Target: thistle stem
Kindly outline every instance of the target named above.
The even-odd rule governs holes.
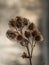
[[[29,57],[30,65],[32,65],[31,57],[28,45],[27,48],[27,49]]]
[[[36,42],[34,42],[34,46],[32,41],[31,48],[31,58],[32,56],[33,50],[35,46]]]

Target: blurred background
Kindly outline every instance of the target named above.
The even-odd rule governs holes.
[[[21,58],[21,56],[24,50],[25,52],[26,50],[26,48],[22,47],[17,43],[15,43],[9,40],[6,36],[6,31],[9,29],[8,24],[8,23],[11,18],[15,18],[16,16],[20,16],[30,19],[30,21],[35,23],[35,25],[39,27],[39,29],[43,35],[44,37],[44,41],[38,45],[35,46],[33,53],[32,64],[35,65],[49,65],[49,54],[48,56],[49,50],[48,51],[49,47],[49,29],[48,31],[49,25],[49,13],[48,15],[49,9],[49,0],[0,0],[0,65],[29,65],[29,61],[26,59]]]

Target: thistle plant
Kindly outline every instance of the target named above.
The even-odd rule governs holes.
[[[11,40],[14,40],[20,44],[21,46],[26,47],[28,53],[24,52],[23,53],[21,57],[24,59],[29,59],[30,65],[32,65],[32,56],[33,50],[36,44],[41,42],[42,40],[43,42],[43,37],[39,30],[34,23],[29,21],[28,19],[18,16],[14,19],[11,19],[8,24],[9,24],[9,28],[11,28],[6,32],[6,36]],[[24,31],[24,29],[25,29],[25,30]]]

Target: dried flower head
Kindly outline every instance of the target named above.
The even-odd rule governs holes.
[[[7,37],[11,39],[17,38],[16,37],[16,36],[15,32],[14,32],[10,30],[9,29],[6,33]]]
[[[37,32],[39,33],[34,37],[35,41],[39,42],[42,41],[43,41],[43,37],[41,33]]]
[[[27,39],[23,39],[20,43],[21,45],[26,47],[28,45],[29,41]]]
[[[30,31],[34,29],[34,25],[35,24],[31,23],[30,24],[28,27],[28,28]]]
[[[36,35],[38,36],[35,36],[35,40],[38,41],[42,40],[41,39],[40,35]]]
[[[19,41],[21,41],[23,39],[22,35],[19,34],[19,36],[18,34],[16,39]]]
[[[24,43],[28,45],[29,41],[30,40],[24,39]]]
[[[23,58],[27,58],[27,55],[24,51],[23,54],[21,57]]]
[[[39,31],[38,28],[35,25],[34,23],[31,23],[29,21],[28,19],[25,18],[23,18],[19,16],[16,17],[15,21],[14,19],[12,19],[9,21],[9,24],[11,27],[14,27],[14,28],[19,28],[19,31],[17,30],[16,31],[18,31],[18,35],[15,34],[15,32],[8,30],[7,33],[6,33],[9,38],[14,39],[16,37],[17,40],[20,41],[23,40],[23,41],[21,42],[21,44],[28,44],[28,40],[26,39],[25,38],[30,38],[31,36],[32,35],[33,39],[35,39],[36,41],[41,40],[42,37],[42,35],[41,36]],[[25,31],[25,32],[22,31],[23,28],[23,26],[26,26],[28,30]],[[24,34],[25,38],[23,39],[23,35],[19,35],[23,33]],[[20,34],[19,34],[19,31],[20,31]],[[23,32],[21,33],[21,31]],[[29,23],[30,23],[30,24]],[[27,26],[28,25],[28,26]],[[17,37],[16,36],[17,36]],[[25,41],[24,40],[25,40]]]
[[[32,36],[33,37],[34,37],[39,34],[39,31],[37,29],[31,32]]]
[[[15,27],[15,23],[14,19],[11,19],[9,22],[9,26],[11,27]]]
[[[23,19],[23,25],[26,26],[28,25],[28,19],[24,18]]]
[[[22,18],[18,16],[16,18],[16,26],[17,28],[21,28],[22,26]]]
[[[29,38],[30,36],[30,32],[29,31],[25,31],[24,34],[26,38]]]
[[[36,41],[43,41],[43,37],[39,31],[37,27],[35,30],[31,32],[32,36],[35,40]]]

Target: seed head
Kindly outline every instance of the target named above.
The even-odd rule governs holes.
[[[29,41],[27,39],[23,39],[20,43],[21,45],[26,47],[28,45]]]
[[[34,37],[39,34],[39,31],[37,29],[31,32],[32,36],[33,37]]]
[[[27,58],[27,55],[24,51],[23,54],[21,57],[23,58]]]
[[[15,39],[16,35],[15,32],[14,32],[10,30],[9,29],[6,33],[7,37],[11,39]]]
[[[30,31],[34,29],[34,25],[35,24],[31,23],[30,24],[28,27],[28,28]]]
[[[17,38],[18,41],[21,41],[23,39],[22,35],[18,35]]]
[[[16,18],[16,26],[17,28],[21,28],[22,26],[22,18],[18,16]]]
[[[43,36],[41,34],[37,34],[39,35],[36,35],[34,39],[36,39],[34,40],[38,42],[43,41]]]
[[[29,38],[30,36],[30,32],[27,31],[26,30],[24,34],[26,38]]]
[[[11,27],[15,27],[15,23],[14,19],[11,19],[9,22],[9,26]]]
[[[23,25],[26,26],[28,25],[28,19],[24,18],[23,19]]]

